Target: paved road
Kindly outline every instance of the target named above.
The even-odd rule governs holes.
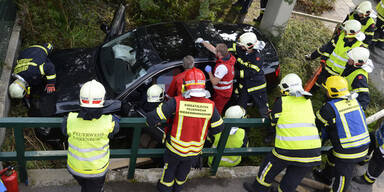
[[[378,90],[382,93],[384,93],[384,50],[380,48],[376,47],[374,47],[372,51],[371,49],[371,58],[374,64],[375,68],[373,72],[369,74],[369,76],[371,79],[371,81]]]
[[[197,192],[201,191],[208,192],[241,192],[245,191],[242,187],[242,183],[246,181],[252,181],[253,177],[248,178],[234,179],[217,179],[207,178],[193,179],[186,184],[185,187],[184,192]],[[105,192],[125,192],[129,191],[140,192],[155,192],[156,188],[155,184],[151,183],[140,183],[118,182],[114,182],[112,183],[107,183],[105,186]],[[68,185],[64,186],[39,187],[33,188],[21,186],[20,192],[74,192],[80,191],[80,187],[77,185]]]

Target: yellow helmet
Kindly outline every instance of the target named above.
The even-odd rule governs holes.
[[[324,88],[326,88],[328,93],[328,96],[331,98],[345,98],[350,95],[350,93],[348,89],[348,83],[346,79],[340,76],[331,76],[329,77],[328,77],[325,83],[324,85],[323,83]]]

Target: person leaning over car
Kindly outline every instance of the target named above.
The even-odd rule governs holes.
[[[167,93],[167,97],[174,97],[180,95],[184,92],[183,89],[183,82],[185,77],[186,71],[193,68],[194,66],[194,59],[192,56],[188,55],[183,58],[183,65],[184,71],[181,73],[173,77],[173,79],[168,89]]]
[[[268,105],[267,93],[266,86],[267,88],[264,72],[262,68],[264,59],[259,51],[265,48],[265,42],[257,40],[256,35],[252,32],[246,32],[240,36],[237,43],[233,43],[232,47],[228,50],[237,57],[237,62],[236,67],[240,69],[236,71],[236,79],[239,80],[240,96],[238,101],[240,106],[245,109],[247,108],[248,100],[252,98],[254,105],[256,105],[261,116],[267,119],[269,118],[268,113],[269,108]]]
[[[78,112],[70,112],[67,117],[64,118],[61,128],[62,133],[68,137],[67,169],[73,176],[81,186],[81,192],[103,192],[103,188],[105,180],[106,174],[108,170],[110,154],[109,145],[109,139],[119,131],[119,118],[116,116],[103,114],[103,109],[104,99],[106,91],[103,85],[95,80],[92,80],[85,83],[80,90],[80,104],[81,110]]]
[[[215,106],[215,103],[207,98],[211,96],[205,88],[205,76],[203,72],[196,68],[189,69],[185,76],[185,92],[182,96],[178,96],[171,98],[166,102],[159,105],[156,110],[147,114],[147,123],[150,128],[155,128],[162,120],[166,120],[172,116],[175,117],[169,130],[166,131],[166,142],[165,140],[166,149],[164,155],[164,167],[162,176],[157,186],[159,192],[176,192],[181,191],[183,186],[187,180],[187,178],[193,164],[201,153],[208,133],[212,135],[221,132],[224,127],[222,119]]]
[[[200,43],[204,45],[208,50],[215,54],[217,58],[216,65],[212,74],[212,68],[209,64],[205,68],[205,70],[208,74],[211,82],[213,86],[214,90],[213,100],[220,114],[221,114],[226,104],[230,99],[232,95],[233,85],[234,71],[234,67],[236,59],[232,54],[228,52],[228,48],[225,44],[219,43],[215,47],[207,41],[205,41],[201,38],[198,38],[194,43]]]
[[[33,92],[40,92],[39,87],[45,83],[45,92],[50,94],[55,92],[56,76],[55,67],[48,57],[48,55],[53,51],[53,47],[50,43],[46,43],[42,45],[33,45],[22,51],[19,55],[17,59],[17,63],[13,71],[12,75],[15,79],[9,87],[9,93],[11,98],[15,98],[20,99],[25,96],[29,97],[31,88]]]

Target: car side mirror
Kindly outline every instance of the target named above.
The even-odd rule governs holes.
[[[107,34],[109,31],[110,30],[108,25],[104,23],[103,22],[100,26],[100,28],[103,32]]]

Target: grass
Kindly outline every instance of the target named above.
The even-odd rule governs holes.
[[[118,5],[117,1],[109,0],[82,1],[74,0],[16,0],[19,8],[23,13],[21,16],[23,21],[22,36],[22,47],[26,47],[32,44],[38,43],[51,42],[57,48],[92,47],[101,43],[105,35],[98,27],[102,22],[109,23],[112,19],[114,10]],[[313,73],[319,64],[319,60],[309,62],[304,59],[304,55],[312,52],[330,39],[332,32],[325,28],[321,22],[299,18],[294,18],[289,21],[287,26],[280,39],[274,39],[279,55],[281,67],[281,75],[283,76],[289,73],[296,73],[301,77],[304,83]],[[152,22],[158,22],[159,19],[168,19],[161,17],[150,19],[150,15],[141,14],[140,5],[133,0],[127,0],[128,6],[126,21],[129,29],[138,24],[146,24]],[[384,98],[375,88],[370,88],[371,94],[371,102],[366,112],[368,116],[378,111],[384,107]],[[43,150],[50,147],[41,144],[36,137],[32,129],[26,129],[25,133],[26,145],[28,150]],[[265,129],[251,129],[249,134],[250,142],[250,146],[265,146],[263,139],[266,135]],[[28,163],[28,168],[45,168],[57,166],[62,168],[64,161],[32,161]],[[216,15],[215,21],[219,21],[234,22],[236,18],[233,10],[226,9]],[[13,101],[10,116],[26,116],[26,110],[22,103]],[[2,149],[4,151],[14,151],[15,145],[12,130],[8,128],[7,133],[7,139]],[[319,109],[325,99],[324,92],[319,91],[312,97],[312,101],[315,111]],[[258,16],[258,1],[254,1],[250,9],[247,17],[245,21],[252,22],[253,18]],[[261,162],[263,156],[253,156],[244,158],[243,165],[247,164],[256,165]],[[272,105],[275,98],[280,95],[279,91],[276,87],[269,95],[269,104]],[[172,19],[188,19],[172,13]],[[186,4],[181,10],[189,9]],[[190,14],[192,20],[197,14]],[[255,110],[250,110],[251,115],[255,114]],[[376,125],[370,125],[371,130]]]

